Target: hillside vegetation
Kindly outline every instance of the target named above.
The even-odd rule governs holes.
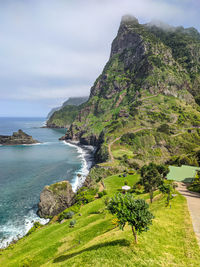
[[[85,186],[79,190],[75,196],[75,204],[52,218],[51,222],[45,226],[35,224],[28,234],[15,244],[0,252],[0,266],[12,267],[21,266],[143,266],[151,267],[160,266],[199,266],[200,258],[200,253],[193,229],[185,198],[177,192],[172,196],[176,186],[165,179],[161,173],[169,167],[155,164],[166,163],[179,165],[183,164],[199,166],[200,162],[200,82],[200,34],[193,28],[185,29],[181,27],[176,28],[168,25],[157,26],[150,24],[140,25],[136,18],[129,16],[124,16],[121,22],[118,33],[112,44],[110,58],[101,74],[95,82],[87,102],[77,107],[67,106],[54,114],[52,119],[56,127],[71,124],[67,133],[62,139],[67,140],[78,141],[83,144],[96,146],[95,161],[98,165],[92,168],[85,182]],[[130,226],[125,226],[124,231],[119,230],[116,216],[108,212],[107,205],[115,194],[121,192],[124,185],[130,185],[132,196],[146,200],[149,206],[141,200],[150,210],[154,217],[153,222],[148,231],[138,236],[138,244],[135,243]],[[149,203],[149,195],[154,203]],[[161,190],[159,180],[163,182]],[[148,166],[140,167],[151,162]]]
[[[188,164],[199,165],[199,159],[196,153],[199,149],[200,127],[200,109],[199,105],[200,83],[200,34],[193,28],[185,29],[181,27],[167,27],[163,29],[151,24],[141,25],[134,17],[126,16],[122,19],[117,36],[113,42],[110,57],[102,73],[97,79],[91,89],[89,101],[80,109],[79,113],[65,137],[67,139],[79,141],[84,144],[97,145],[96,162],[107,162],[115,160],[117,164],[122,163],[123,150],[128,156],[130,161],[141,165],[153,161],[166,162],[174,160],[174,157],[184,157]]]
[[[119,190],[126,180],[130,186],[134,185],[138,180],[139,176],[134,174],[124,178],[117,175],[108,177],[103,180],[108,194],[101,198],[82,206],[79,212],[72,218],[76,220],[75,227],[69,228],[70,219],[61,224],[53,221],[48,225],[38,229],[5,250],[0,252],[0,265],[9,267],[24,266],[125,266],[146,266],[150,267],[161,266],[198,266],[200,259],[200,254],[196,239],[194,235],[190,218],[187,208],[186,200],[179,194],[170,202],[171,206],[165,208],[165,201],[163,197],[158,195],[157,200],[151,204],[150,209],[155,217],[149,231],[143,234],[139,235],[138,244],[134,243],[130,226],[125,227],[124,231],[119,230],[113,222],[114,217],[105,210],[105,200]],[[148,195],[144,194],[135,197],[148,198]]]
[[[80,106],[88,100],[88,97],[72,97],[65,101],[61,107],[52,109],[52,111],[48,114],[47,119],[48,117],[47,123],[47,127],[54,128],[66,128],[74,121],[78,114],[81,108]]]

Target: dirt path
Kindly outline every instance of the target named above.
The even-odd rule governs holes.
[[[185,184],[180,182],[177,182],[178,186],[177,190],[187,199],[188,208],[192,219],[193,228],[197,238],[200,247],[200,193],[196,193],[194,192],[188,191]]]
[[[120,139],[122,135],[121,136],[117,138],[110,143],[108,145],[108,149],[111,161],[112,162],[114,162],[114,157],[111,151],[111,147],[114,143]]]
[[[113,163],[114,161],[114,157],[111,150],[111,146],[117,141],[121,139],[120,138],[123,136],[121,135],[115,139],[110,143],[108,145],[108,149],[110,157],[111,160],[109,161]],[[144,130],[151,129],[153,128],[149,128],[148,127],[144,128],[140,128],[132,131],[127,132],[130,133],[134,133]],[[124,132],[123,135],[125,134]]]

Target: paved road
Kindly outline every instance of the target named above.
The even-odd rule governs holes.
[[[197,238],[200,247],[200,194],[198,193],[192,192],[187,190],[186,186],[184,183],[178,182],[178,186],[177,190],[184,196],[186,197],[189,211],[192,219],[193,228]]]

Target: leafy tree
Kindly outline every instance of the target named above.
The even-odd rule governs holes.
[[[157,165],[153,163],[148,164],[150,165],[145,165],[141,168],[140,172],[141,176],[140,182],[144,187],[145,191],[149,193],[150,197],[150,201],[152,204],[153,198],[153,192],[163,183],[163,179],[167,174],[169,172],[169,168],[163,165]]]
[[[176,184],[174,183],[171,183],[167,184],[162,184],[159,188],[161,192],[167,196],[166,201],[166,206],[168,206],[170,201],[173,197],[172,198],[172,193],[173,193],[176,186]]]
[[[165,124],[160,125],[157,130],[160,132],[162,132],[168,134],[170,133],[170,129],[169,125],[165,123]]]
[[[116,214],[116,216],[118,220],[118,224],[121,230],[123,230],[127,222],[131,227],[132,231],[136,244],[137,242],[137,234],[141,233],[141,232],[149,230],[148,226],[152,224],[152,219],[154,218],[153,214],[149,211],[149,205],[142,199],[135,199],[132,195],[128,193],[124,195],[120,193],[118,193],[110,200],[107,207],[111,214]]]
[[[161,164],[162,165],[156,165],[156,167],[162,178],[166,178],[166,177],[169,172],[169,167],[165,165]]]

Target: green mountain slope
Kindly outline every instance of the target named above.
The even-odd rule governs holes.
[[[104,202],[106,198],[111,196],[121,188],[124,184],[124,179],[117,176],[109,176],[104,181],[108,195],[94,201],[81,207],[80,211],[81,217],[78,213],[72,218],[77,220],[74,228],[69,227],[70,220],[66,220],[64,223],[52,222],[48,225],[38,229],[30,235],[23,238],[16,243],[5,250],[0,252],[0,266],[12,267],[21,266],[29,266],[33,267],[44,266],[120,266],[146,266],[150,267],[161,266],[198,266],[200,259],[199,248],[194,233],[185,198],[179,194],[170,202],[172,207],[165,207],[165,201],[162,197],[151,204],[150,208],[155,217],[153,224],[148,232],[139,235],[137,245],[133,242],[133,238],[130,226],[126,226],[123,232],[112,223],[114,217],[106,211]],[[131,187],[138,179],[138,174],[134,175],[128,175],[126,179]],[[140,198],[148,198],[148,196],[141,194]]]
[[[47,118],[48,118],[47,123],[47,127],[54,128],[65,128],[69,126],[75,119],[79,112],[81,108],[81,105],[87,101],[88,99],[88,97],[72,97],[65,101],[61,107],[53,109],[48,115]]]
[[[199,50],[200,44],[199,33],[193,29],[183,29],[163,30],[155,26],[141,25],[134,17],[126,16],[122,19],[118,33],[112,44],[110,58],[101,74],[92,86],[89,100],[81,109],[76,119],[70,127],[64,139],[77,140],[84,144],[97,145],[96,160],[102,162],[113,160],[120,161],[118,150],[125,150],[129,155],[130,160],[142,164],[149,161],[164,162],[170,160],[172,156],[188,155],[194,154],[199,145],[200,135],[200,110],[195,100],[199,93]],[[131,134],[131,142],[127,141],[126,134]],[[199,159],[195,158],[195,165]]]

